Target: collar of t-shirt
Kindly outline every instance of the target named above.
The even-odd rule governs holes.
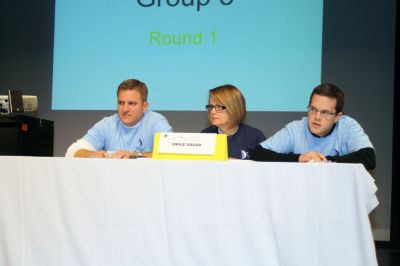
[[[130,132],[132,134],[133,132],[137,132],[141,124],[142,120],[141,118],[139,121],[139,122],[132,126],[128,126],[121,122],[122,128],[122,130],[126,132]]]
[[[312,131],[308,128],[310,133],[315,137],[320,138],[324,138],[330,135],[330,133],[331,135],[337,125],[337,123],[335,123],[333,127],[331,129],[327,134],[323,136],[319,136],[311,132]]]
[[[234,137],[237,133],[238,134],[239,131],[241,127],[241,125],[238,125],[238,127],[234,134],[230,135],[227,135],[228,138]],[[217,131],[218,129],[218,134],[224,134],[218,126]]]

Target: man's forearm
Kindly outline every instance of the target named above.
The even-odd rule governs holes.
[[[284,162],[298,162],[300,154],[289,153],[287,154],[283,153],[279,153],[268,149],[263,148],[260,144],[255,149],[249,152],[249,156],[251,160],[259,161],[263,161]]]
[[[327,159],[334,162],[345,163],[362,163],[365,167],[368,170],[372,170],[374,169],[376,165],[376,161],[375,152],[373,148],[367,147],[369,148],[364,148],[357,151],[345,155],[339,156],[327,156]]]

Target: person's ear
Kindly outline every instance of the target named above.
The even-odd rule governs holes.
[[[335,123],[339,121],[343,114],[343,112],[339,112],[336,116],[335,119]]]
[[[149,106],[148,102],[144,102],[143,105],[143,113],[147,111],[148,109],[148,104]]]

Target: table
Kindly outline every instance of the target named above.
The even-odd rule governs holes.
[[[376,187],[372,178],[361,164],[314,163],[268,163],[235,160],[222,162],[202,161],[160,161],[148,159],[125,160],[28,157],[0,157],[0,266],[11,266],[132,265],[174,265],[178,266],[201,265],[289,265],[360,266],[377,265],[374,243],[368,216],[369,212],[377,206]]]

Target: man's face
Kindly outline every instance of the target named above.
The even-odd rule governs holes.
[[[124,125],[130,127],[138,123],[144,114],[147,110],[148,106],[148,102],[142,102],[141,96],[139,92],[135,90],[121,90],[118,95],[118,114],[120,118]]]
[[[308,126],[311,132],[314,134],[322,137],[329,133],[334,125],[340,118],[342,114],[341,112],[336,115],[336,99],[325,96],[317,95],[319,94],[313,94],[309,107],[308,118]]]

